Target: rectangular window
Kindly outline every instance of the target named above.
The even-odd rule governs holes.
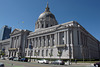
[[[60,39],[58,40],[60,40],[60,44],[64,44],[64,40],[65,40],[64,36],[64,32],[60,32],[59,35]]]
[[[46,50],[46,56],[48,56],[48,50]]]
[[[40,56],[40,50],[38,50],[38,56]]]
[[[77,36],[78,44],[79,46],[79,31],[77,31]]]
[[[52,45],[54,46],[55,39],[54,38],[54,34],[52,34]]]
[[[42,50],[42,56],[44,56],[44,50]]]

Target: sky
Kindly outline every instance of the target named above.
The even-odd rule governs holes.
[[[20,29],[24,29],[24,30],[26,29],[32,31],[34,31],[35,27],[35,23],[37,20],[40,14],[44,12],[46,7],[47,2],[49,3],[49,7],[52,14],[53,13],[55,15],[56,19],[58,22],[60,24],[71,21],[75,20],[76,21],[80,24],[91,34],[97,39],[100,41],[100,0],[0,0],[0,28],[5,25],[9,25],[7,26],[12,27],[12,31],[16,28]]]

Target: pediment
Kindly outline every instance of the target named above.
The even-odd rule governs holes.
[[[66,28],[66,26],[64,25],[60,25],[55,28],[57,29]]]
[[[12,33],[10,34],[15,34],[21,32],[21,30],[19,29],[14,29]]]

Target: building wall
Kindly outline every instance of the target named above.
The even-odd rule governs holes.
[[[100,42],[95,38],[87,31],[78,23],[75,21],[71,21],[66,23],[58,25],[57,25],[43,29],[39,31],[32,32],[28,31],[15,29],[11,34],[10,37],[10,39],[0,41],[0,49],[5,48],[6,53],[8,53],[5,55],[14,56],[19,57],[18,53],[21,53],[22,58],[23,56],[30,57],[30,51],[29,46],[30,44],[34,47],[30,50],[32,51],[31,54],[32,58],[50,58],[50,55],[48,54],[52,54],[53,56],[51,58],[55,58],[57,59],[59,58],[58,53],[58,51],[61,51],[62,52],[61,59],[99,59],[100,57],[100,50],[99,45],[100,47]],[[35,54],[37,53],[38,55]],[[9,49],[9,53],[8,51]]]
[[[75,21],[70,21],[72,22],[63,23],[65,24],[58,25],[51,27],[48,28],[40,31],[35,32],[31,32],[28,37],[28,43],[27,47],[25,51],[26,53],[26,57],[30,57],[30,53],[29,44],[31,43],[33,47],[32,52],[32,58],[50,58],[49,53],[50,53],[52,49],[53,53],[52,51],[53,55],[51,58],[60,58],[57,56],[58,54],[59,49],[62,53],[62,54],[61,58],[64,59],[70,59],[68,58],[75,59],[99,59],[99,51],[98,44],[99,46],[98,42],[100,42],[96,39],[83,28],[80,24]],[[35,56],[36,51],[37,52],[39,52],[39,56]],[[53,39],[52,35],[54,35],[54,39]],[[91,39],[91,43],[90,41]],[[54,44],[53,43],[54,40]],[[43,53],[43,57],[42,55]]]
[[[6,26],[3,26],[0,30],[0,40],[4,40],[10,38],[11,28],[12,27],[9,27],[5,25]]]
[[[10,39],[8,39],[0,41],[0,49],[2,52],[2,49],[5,49],[5,56],[8,56],[9,55],[9,51],[8,50],[10,47]]]
[[[13,56],[16,57],[24,57],[25,55],[25,46],[27,43],[27,36],[30,31],[26,30],[15,29],[10,35],[11,40],[10,43],[9,53],[9,57]]]
[[[78,59],[76,58],[81,59],[99,59],[100,58],[99,53],[100,53],[99,50],[100,48],[98,48],[99,46],[99,41],[95,38],[87,31],[80,25],[78,23],[76,28],[73,28],[74,34],[74,38],[73,36],[74,42],[74,55],[73,53],[74,57],[74,58]]]

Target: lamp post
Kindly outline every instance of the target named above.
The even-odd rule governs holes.
[[[71,46],[69,44],[69,66],[71,63]]]
[[[2,55],[4,58],[5,54],[5,48],[3,48],[2,51]]]
[[[62,52],[60,50],[58,51],[59,61],[61,58]],[[59,64],[60,66],[60,61]]]
[[[31,55],[32,49],[33,47],[31,43],[30,43],[29,47],[30,51],[30,63],[31,61]]]

